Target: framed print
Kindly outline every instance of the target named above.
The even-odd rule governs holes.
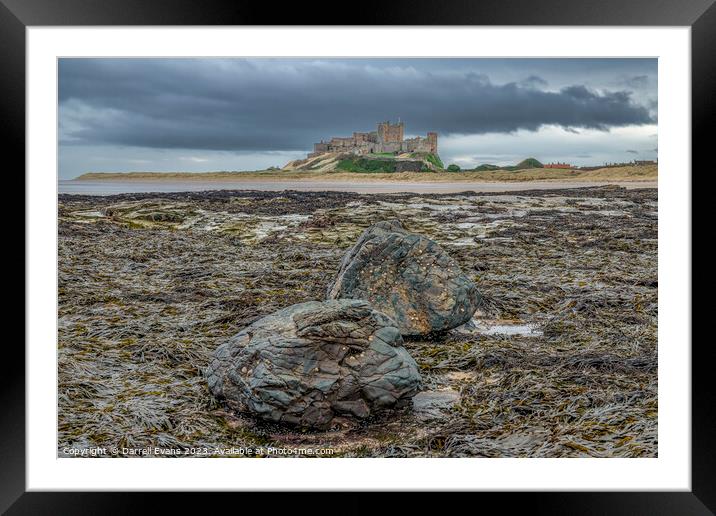
[[[715,9],[711,2],[607,3],[540,1],[539,5],[394,3],[356,14],[350,26],[289,6],[276,12],[255,4],[134,3],[3,2],[4,116],[10,151],[25,165],[26,214],[26,350],[10,349],[25,366],[8,373],[2,461],[3,511],[126,512],[141,503],[139,491],[473,491],[519,491],[519,500],[546,513],[709,514],[713,509],[713,388],[705,371],[712,352],[691,336],[692,168],[706,168],[705,131],[711,118]]]

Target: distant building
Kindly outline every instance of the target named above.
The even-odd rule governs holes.
[[[308,154],[308,158],[314,157],[327,152],[341,152],[359,154],[418,152],[438,154],[437,132],[428,132],[426,137],[419,137],[404,139],[404,123],[399,121],[396,125],[386,121],[377,124],[377,130],[370,132],[354,132],[351,137],[334,137],[329,140],[315,143],[313,152]]]
[[[549,163],[551,164],[546,164],[545,163],[544,168],[557,169],[571,169],[573,168],[571,164],[565,163]]]
[[[634,160],[634,165],[639,166],[656,165],[658,161],[652,160]]]

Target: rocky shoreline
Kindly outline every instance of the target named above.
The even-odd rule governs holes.
[[[59,449],[83,447],[152,448],[331,448],[332,456],[651,457],[657,454],[657,190],[600,187],[502,193],[418,194],[361,194],[345,192],[216,191],[102,196],[59,195]],[[215,347],[261,317],[298,303],[323,300],[345,253],[368,226],[395,217],[409,230],[434,239],[478,285],[484,299],[474,321],[435,338],[408,337],[403,345],[416,362],[424,383],[410,406],[340,429],[309,431],[263,422],[228,409],[210,395],[204,373]]]

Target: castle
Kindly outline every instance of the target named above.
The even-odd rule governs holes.
[[[327,141],[323,141],[314,144],[314,150],[306,157],[311,158],[327,152],[340,152],[358,154],[395,153],[418,152],[437,154],[437,132],[428,132],[426,137],[419,137],[404,139],[404,123],[400,121],[396,124],[391,124],[390,121],[378,123],[376,131],[368,132],[354,132],[352,137],[334,137]]]

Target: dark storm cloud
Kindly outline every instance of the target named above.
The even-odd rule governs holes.
[[[638,75],[640,76],[635,76],[628,78],[624,81],[626,85],[632,88],[646,88],[649,83],[649,77],[646,75]]]
[[[444,63],[431,67],[427,59],[413,63],[409,60],[351,60],[127,59],[61,59],[59,69],[59,89],[61,136],[66,144],[107,144],[170,149],[174,148],[243,151],[306,149],[321,138],[348,134],[354,130],[372,130],[378,121],[400,117],[405,121],[407,134],[421,134],[432,129],[441,134],[477,134],[538,129],[547,123],[569,128],[606,128],[655,122],[648,109],[634,102],[629,91],[597,91],[577,83],[552,92],[539,89],[548,83],[541,76],[531,75],[521,82],[494,83],[488,74],[443,67]]]
[[[526,87],[533,87],[535,88],[547,86],[548,82],[544,79],[536,75],[532,75],[521,81],[520,85]]]

